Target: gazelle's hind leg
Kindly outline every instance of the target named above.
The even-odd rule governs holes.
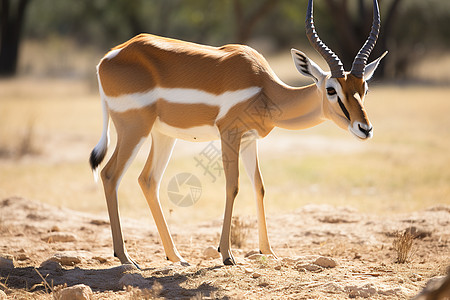
[[[134,264],[137,268],[138,266],[135,261],[130,258],[124,246],[124,241],[121,228],[117,194],[118,187],[122,177],[133,160],[136,154],[145,140],[146,135],[130,134],[121,134],[118,130],[118,139],[116,148],[112,156],[102,171],[101,175],[104,188],[107,205],[112,233],[114,251],[114,255],[120,260],[122,264]]]
[[[139,183],[146,198],[154,219],[163,244],[167,259],[173,262],[177,262],[180,261],[187,264],[178,252],[174,244],[161,208],[159,197],[159,189],[162,176],[166,168],[172,152],[176,139],[162,134],[155,130],[151,132],[152,140],[152,144],[151,151],[145,166],[139,178]]]
[[[257,216],[258,222],[259,244],[259,249],[262,254],[269,254],[276,256],[270,246],[268,237],[265,213],[264,204],[264,186],[259,167],[258,159],[257,146],[257,140],[251,140],[244,143],[241,147],[241,155],[244,166],[251,180],[253,185],[257,203]]]

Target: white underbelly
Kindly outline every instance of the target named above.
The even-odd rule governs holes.
[[[158,117],[153,126],[152,130],[156,130],[163,134],[174,138],[186,140],[186,141],[203,142],[217,140],[220,138],[219,129],[215,126],[205,125],[192,127],[188,128],[179,128],[171,126],[161,121],[160,121]]]

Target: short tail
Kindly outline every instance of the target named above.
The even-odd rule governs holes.
[[[104,95],[102,95],[102,101],[103,121],[103,126],[102,135],[98,143],[91,152],[89,161],[91,168],[93,172],[95,181],[99,180],[98,179],[98,167],[104,159],[106,155],[109,143],[109,114],[107,110],[106,105],[104,98]],[[102,94],[102,90],[101,93]]]

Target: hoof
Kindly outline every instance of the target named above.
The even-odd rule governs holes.
[[[223,265],[236,265],[236,264],[233,258],[229,257],[230,258],[226,258],[223,263],[225,264]]]

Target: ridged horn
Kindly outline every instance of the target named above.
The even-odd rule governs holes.
[[[341,61],[338,56],[323,43],[319,37],[315,29],[313,18],[313,0],[309,0],[308,5],[305,23],[306,29],[306,34],[310,43],[313,47],[326,61],[330,69],[333,78],[340,78],[345,76],[344,73],[345,72]]]
[[[377,0],[373,0],[373,21],[371,31],[368,38],[363,46],[359,51],[354,60],[352,66],[350,73],[359,78],[364,78],[364,72],[369,56],[375,45],[377,40],[380,28],[380,16],[378,2]]]

